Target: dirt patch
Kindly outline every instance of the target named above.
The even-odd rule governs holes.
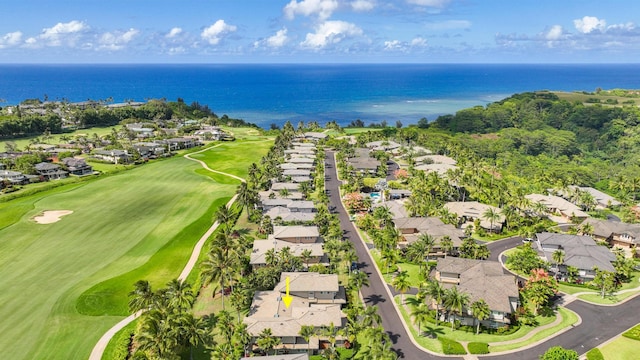
[[[67,210],[58,210],[54,211],[44,211],[42,215],[38,215],[32,219],[39,224],[49,224],[57,222],[61,220],[62,216],[68,215],[74,212],[73,211]]]

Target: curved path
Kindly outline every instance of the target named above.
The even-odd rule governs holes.
[[[119,322],[107,331],[99,340],[94,347],[89,357],[89,360],[101,360],[104,352],[109,342],[114,335],[144,312],[141,310],[127,317]],[[197,261],[201,251],[206,241],[217,228],[219,225],[216,220],[211,226],[201,237],[195,246],[187,263],[178,278],[179,281],[184,281],[193,269]],[[246,180],[235,175],[226,173],[209,168],[203,161],[191,158],[190,155],[200,153],[222,145],[221,143],[216,145],[206,148],[196,152],[184,155],[186,159],[197,162],[204,168],[209,171],[215,173],[234,178],[242,182]],[[229,207],[235,202],[237,195],[234,195],[225,206]]]
[[[572,349],[582,354],[616,336],[639,322],[640,318],[634,315],[640,313],[640,296],[636,296],[617,306],[604,307],[580,301],[570,301],[565,296],[561,301],[565,307],[577,313],[582,322],[559,334],[555,334],[550,337],[520,349],[499,354],[481,355],[466,355],[465,359],[481,358],[501,360],[505,359],[536,360],[550,347],[559,345],[567,349]],[[438,354],[434,354],[419,346],[408,332],[407,327],[394,302],[392,293],[375,266],[365,245],[361,239],[342,204],[339,193],[340,182],[337,178],[334,151],[326,151],[325,168],[326,192],[337,211],[345,237],[354,244],[359,260],[359,268],[368,274],[370,283],[369,287],[363,287],[361,292],[366,304],[378,306],[383,326],[393,342],[393,350],[397,352],[400,358],[413,359],[452,359],[452,357]],[[493,242],[487,245],[492,253],[491,260],[497,261],[500,253],[521,243],[521,238],[513,237],[507,239]]]

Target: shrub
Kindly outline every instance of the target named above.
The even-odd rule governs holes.
[[[635,340],[640,340],[640,325],[636,325],[631,329],[622,334],[625,337]]]
[[[128,359],[130,355],[129,352],[129,348],[131,343],[131,339],[134,333],[130,331],[126,331],[124,332],[120,332],[115,339],[115,343],[113,355],[112,360],[124,360]]]
[[[489,346],[487,343],[477,342],[469,342],[467,346],[470,353],[473,354],[488,354],[489,352]]]
[[[587,360],[604,360],[604,357],[600,350],[598,348],[594,348],[587,352],[586,356]]]
[[[439,337],[439,341],[441,342],[444,354],[449,355],[463,355],[467,354],[466,350],[464,348],[461,344],[456,341],[447,338]]]

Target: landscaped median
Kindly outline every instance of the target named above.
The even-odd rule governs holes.
[[[395,301],[405,321],[409,326],[412,335],[418,344],[431,351],[438,353],[446,353],[443,348],[443,343],[438,339],[443,338],[456,341],[462,344],[471,343],[480,343],[489,344],[488,349],[491,354],[522,348],[535,343],[563,330],[578,322],[579,318],[575,313],[565,308],[558,308],[557,315],[562,318],[557,322],[555,317],[548,317],[536,316],[539,326],[535,327],[529,326],[522,326],[513,333],[502,335],[481,333],[477,335],[473,332],[468,332],[461,330],[452,330],[449,322],[439,322],[438,327],[432,320],[424,325],[420,335],[415,323],[411,318],[408,305],[401,306],[400,296],[396,296]],[[405,303],[413,296],[406,295]],[[474,344],[473,349],[482,347]],[[446,340],[447,345],[450,345],[450,341]]]
[[[638,358],[638,350],[640,347],[640,324],[638,324],[613,340],[598,348],[593,349],[587,353],[587,360],[594,360],[605,359],[608,360],[625,360]],[[597,356],[600,353],[602,357]]]

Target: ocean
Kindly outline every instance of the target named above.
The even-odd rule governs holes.
[[[266,127],[273,123],[281,125],[286,121],[318,121],[321,125],[333,119],[343,126],[358,118],[367,123],[386,121],[393,126],[399,120],[406,126],[424,117],[433,121],[438,115],[454,113],[458,110],[497,101],[515,93],[538,90],[593,91],[597,88],[608,89],[617,88],[640,89],[640,64],[573,65],[505,64],[340,64],[304,65],[300,64],[260,65],[237,64],[103,65],[15,65],[0,65],[0,105],[15,104],[29,98],[75,101],[111,99],[115,102],[134,101],[162,98],[173,101],[181,97],[187,104],[194,101],[208,105],[219,117],[224,114]]]

